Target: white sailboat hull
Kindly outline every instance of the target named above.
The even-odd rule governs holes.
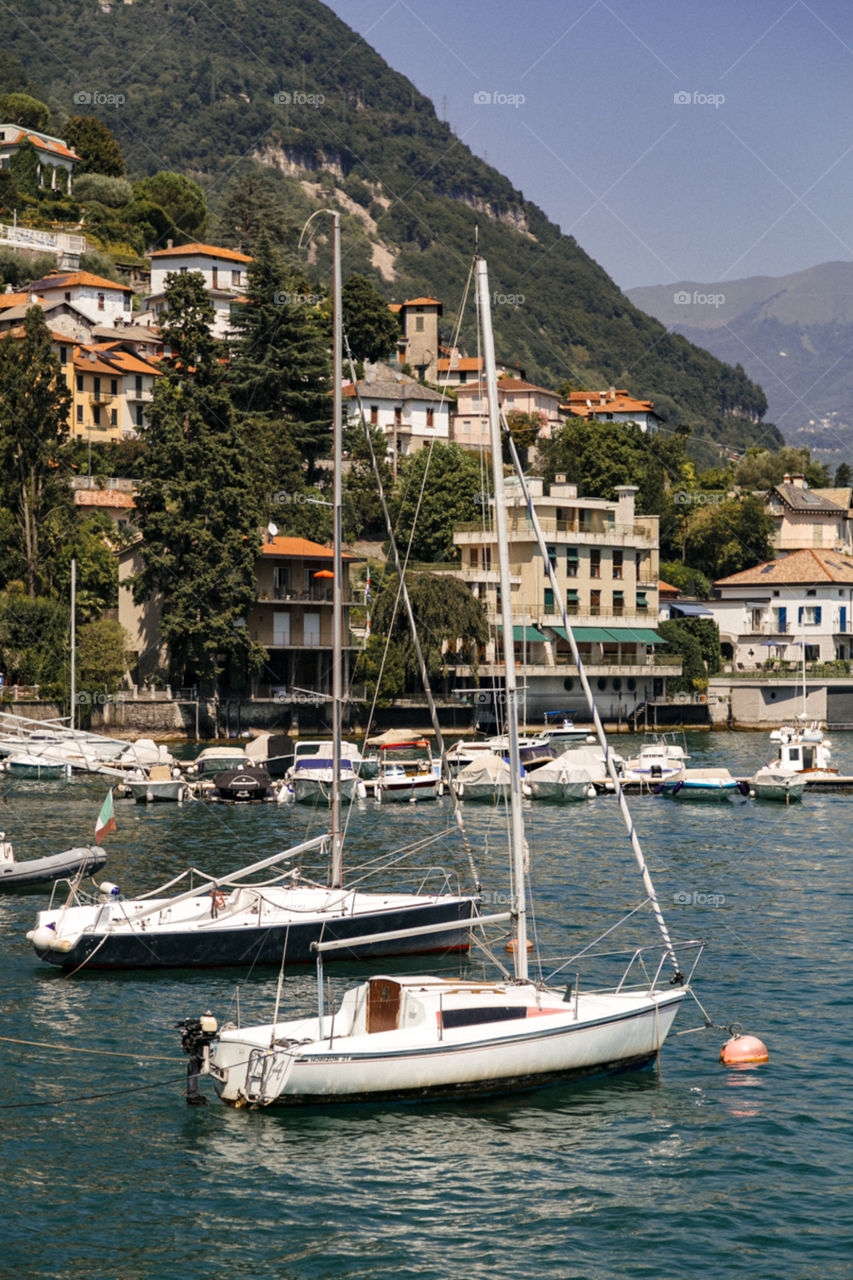
[[[253,1028],[250,1032],[224,1031],[211,1051],[211,1073],[221,1100],[236,1105],[309,1105],[317,1103],[395,1100],[425,1100],[453,1094],[477,1094],[531,1089],[585,1075],[644,1065],[654,1058],[667,1036],[685,990],[658,995],[647,992],[581,996],[577,1003],[562,1004],[558,995],[546,994],[547,1008],[537,1007],[535,987],[507,985],[503,998],[527,1004],[526,1016],[464,1027],[443,1027],[441,1017],[428,1019],[414,1029],[336,1036],[332,1018]],[[276,1041],[292,1041],[269,1048],[274,1031]]]
[[[294,801],[298,803],[313,803],[319,800],[330,803],[332,792],[332,770],[310,770],[306,769],[294,774],[289,781],[293,794]],[[342,799],[349,801],[359,795],[359,780],[355,775],[340,778],[340,794]]]

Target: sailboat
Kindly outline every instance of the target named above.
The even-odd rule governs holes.
[[[331,833],[257,861],[222,878],[201,874],[193,887],[174,892],[177,883],[195,875],[190,870],[161,888],[135,899],[124,900],[110,883],[87,899],[75,885],[63,906],[38,913],[35,926],[27,935],[39,958],[70,971],[85,965],[98,968],[147,968],[296,963],[314,960],[313,945],[333,939],[341,942],[340,957],[348,960],[389,955],[409,955],[469,949],[471,926],[477,915],[478,897],[441,890],[432,894],[355,891],[344,886],[340,780],[342,776],[341,745],[343,599],[342,568],[342,393],[341,370],[342,340],[339,214],[334,213],[334,456],[333,724]],[[319,886],[302,878],[293,864],[303,854],[330,852],[331,883]]]
[[[490,325],[488,276],[485,260],[477,257],[476,266],[488,392],[496,529],[500,574],[510,775],[510,833],[513,911],[480,917],[480,925],[512,921],[514,975],[494,981],[467,981],[431,976],[374,976],[346,991],[338,1008],[328,1014],[324,1009],[322,960],[340,948],[336,941],[317,942],[318,1004],[316,1016],[278,1022],[281,976],[273,1021],[265,1025],[219,1029],[213,1015],[183,1020],[181,1046],[189,1056],[187,1101],[199,1102],[198,1076],[209,1074],[220,1098],[231,1105],[257,1107],[393,1100],[412,1101],[528,1089],[584,1075],[643,1065],[655,1060],[690,983],[680,969],[632,823],[629,830],[647,893],[663,939],[663,958],[649,976],[643,957],[638,987],[628,982],[631,964],[616,989],[607,992],[555,989],[528,976],[526,875],[518,733],[518,695],[514,666],[509,565],[494,344]],[[574,644],[573,651],[599,734],[604,733]],[[674,973],[669,983],[661,978],[664,961],[670,960]],[[528,497],[529,512],[541,541],[541,530]],[[611,762],[611,770],[621,804],[627,808]]]

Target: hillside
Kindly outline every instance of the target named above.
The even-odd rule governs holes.
[[[792,446],[805,446],[832,466],[853,458],[853,368],[848,357],[853,344],[853,263],[832,262],[783,277],[755,277],[713,285],[690,281],[629,291],[633,303],[692,342],[700,344],[722,360],[741,363],[750,377],[760,380],[769,400],[769,414]]]
[[[692,453],[704,463],[716,461],[720,445],[741,450],[757,438],[772,446],[782,441],[778,432],[760,421],[767,407],[761,388],[637,310],[600,267],[499,173],[479,159],[438,119],[432,104],[318,0],[206,0],[28,0],[26,22],[12,18],[4,25],[4,45],[54,111],[54,128],[79,111],[95,113],[114,130],[127,157],[131,178],[169,167],[201,181],[213,211],[251,185],[252,165],[267,165],[276,175],[278,203],[295,235],[310,210],[333,201],[344,211],[345,270],[370,273],[389,300],[431,293],[445,302],[445,335],[452,331],[477,228],[496,297],[494,321],[499,354],[520,364],[531,378],[554,386],[569,378],[576,387],[626,386],[639,398],[652,398],[670,427],[687,422],[693,427]],[[44,32],[49,32],[53,57],[47,57]]]

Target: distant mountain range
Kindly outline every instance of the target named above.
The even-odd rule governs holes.
[[[626,294],[636,306],[669,328],[729,363],[742,365],[749,377],[762,385],[769,401],[768,416],[779,427],[789,445],[809,447],[813,454],[832,465],[853,461],[853,262],[831,262],[778,278],[762,276],[711,284],[692,281],[633,289]]]
[[[318,0],[41,0],[28,0],[21,18],[10,11],[4,21],[0,73],[15,60],[54,112],[54,128],[78,112],[99,116],[118,135],[132,178],[167,168],[201,182],[214,211],[250,184],[253,165],[275,175],[278,208],[287,211],[296,233],[312,209],[333,204],[341,210],[346,272],[369,274],[390,302],[432,293],[444,303],[444,336],[452,333],[478,228],[480,250],[488,259],[498,354],[523,368],[531,379],[556,387],[568,378],[577,389],[626,388],[639,399],[651,398],[670,429],[686,422],[692,429],[690,452],[702,466],[758,441],[781,445],[781,434],[763,422],[767,402],[760,386],[638,311],[603,270],[502,175],[473,154],[438,117],[431,102]],[[472,327],[462,331],[462,342],[476,349]]]

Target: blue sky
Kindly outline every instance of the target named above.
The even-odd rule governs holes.
[[[759,275],[782,276],[825,261],[853,260],[853,9],[850,0],[523,0],[327,0],[334,11],[420,89],[471,149],[494,165],[597,260],[622,288],[687,280],[706,283]]]

